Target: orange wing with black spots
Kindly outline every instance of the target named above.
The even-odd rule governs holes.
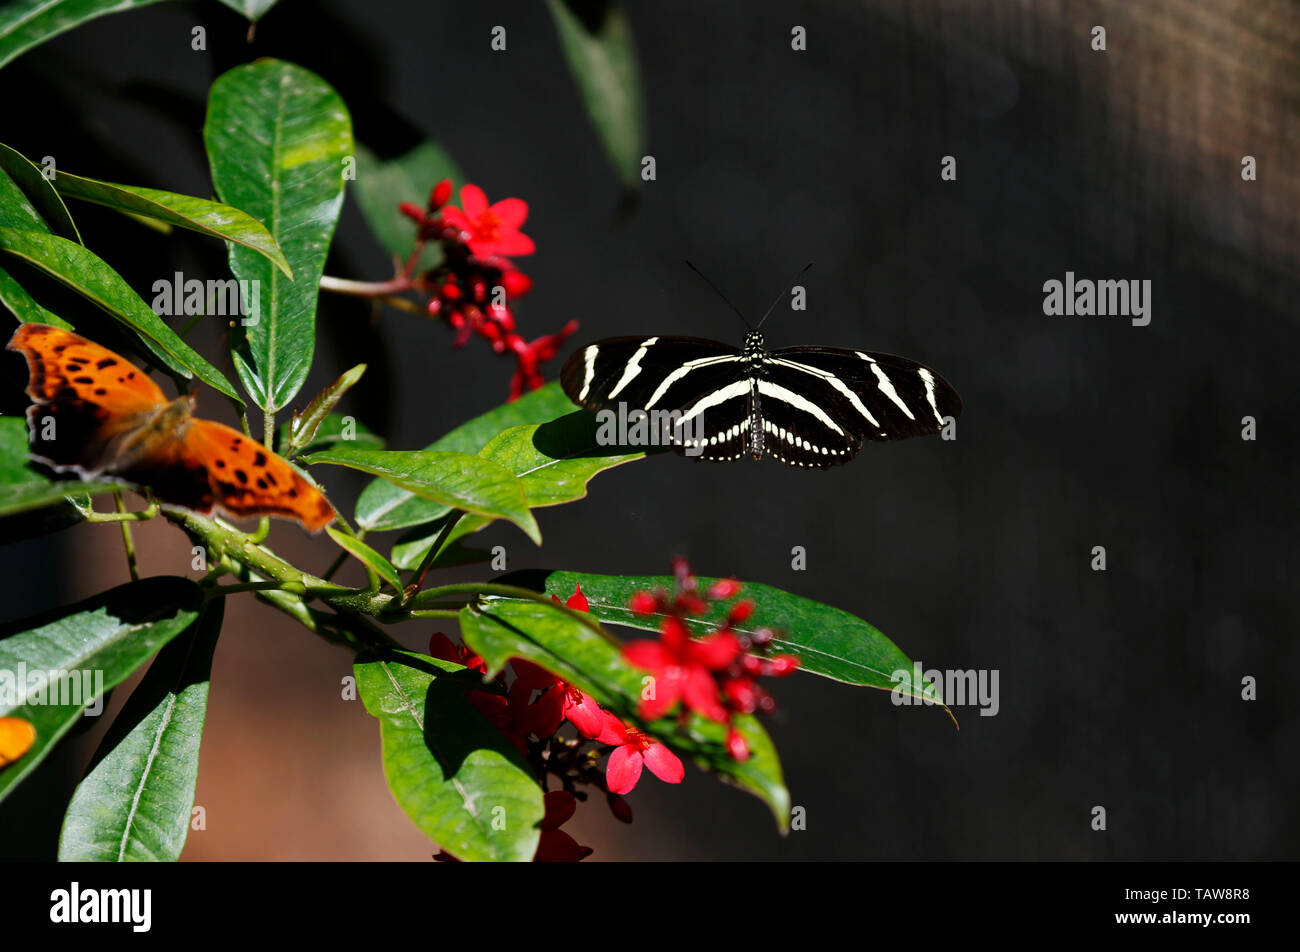
[[[146,374],[112,351],[72,332],[55,326],[27,323],[19,327],[8,344],[8,349],[21,351],[27,358],[30,378],[26,392],[35,402],[44,403],[77,399],[121,412],[147,409],[168,403],[162,390]]]
[[[162,390],[143,372],[116,353],[69,331],[47,325],[25,324],[19,327],[7,347],[25,354],[30,372],[27,392],[34,402],[28,413],[34,455],[59,470],[74,470],[86,478],[106,474],[149,489],[158,500],[207,514],[218,508],[236,516],[272,515],[298,521],[310,531],[318,531],[334,519],[334,510],[325,497],[286,461],[247,436],[221,423],[191,417],[192,396],[168,402]]]
[[[237,430],[215,421],[193,419],[183,440],[181,456],[185,461],[200,464],[206,473],[217,505],[236,516],[270,514],[298,520],[311,531],[318,531],[333,520],[335,513],[325,497],[284,459]]]

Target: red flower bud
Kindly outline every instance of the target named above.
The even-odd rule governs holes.
[[[728,752],[733,759],[738,762],[743,762],[747,760],[750,752],[747,743],[744,738],[734,727],[730,727],[726,737],[726,744]]]
[[[517,298],[527,294],[533,285],[532,279],[522,271],[516,270],[507,270],[502,273],[501,282],[502,286],[505,290],[507,298]]]
[[[769,668],[769,673],[773,676],[784,676],[790,674],[798,668],[801,660],[796,656],[787,654],[782,655],[778,655],[770,659]]]
[[[452,193],[452,183],[450,179],[445,179],[435,185],[431,192],[428,204],[428,211],[435,212],[442,208],[450,198]]]
[[[448,282],[443,285],[440,290],[441,296],[445,299],[453,301],[461,299],[462,294],[460,288],[454,283]]]
[[[728,624],[733,625],[743,623],[753,616],[756,606],[754,601],[747,599],[739,602],[732,607],[728,615]]]
[[[654,613],[658,607],[658,601],[652,594],[648,592],[641,591],[634,594],[631,599],[629,604],[632,611],[636,614],[642,616],[648,616]]]
[[[719,579],[708,589],[708,598],[715,600],[726,600],[731,598],[738,594],[741,588],[740,583],[734,579]]]
[[[400,212],[405,216],[422,225],[425,220],[425,211],[413,203],[409,202],[401,202],[398,207]]]

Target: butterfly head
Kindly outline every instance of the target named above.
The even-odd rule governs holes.
[[[764,345],[764,338],[760,331],[754,330],[750,330],[746,335],[743,349],[746,354],[756,354],[762,352]]]

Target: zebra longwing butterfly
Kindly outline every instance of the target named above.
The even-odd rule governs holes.
[[[848,462],[859,452],[864,440],[883,441],[935,433],[962,411],[957,392],[935,372],[911,360],[886,354],[813,346],[766,351],[762,334],[752,329],[739,351],[722,343],[694,337],[618,337],[601,340],[570,355],[561,372],[563,391],[577,404],[591,410],[615,409],[618,404],[648,413],[678,411],[671,441],[677,453],[712,461],[735,461],[750,453],[756,460],[767,454],[790,466],[827,468]]]

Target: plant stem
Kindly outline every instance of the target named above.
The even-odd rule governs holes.
[[[123,518],[119,520],[130,577],[134,581],[139,579],[139,575],[130,526],[130,520]],[[114,490],[116,505],[119,515],[125,517],[127,513],[121,490]]]
[[[417,593],[423,585],[426,574],[446,544],[456,524],[465,513],[458,511],[453,511],[446,516],[444,524],[439,533],[422,559],[413,576],[415,580],[412,586],[406,590],[410,593],[407,598]]]

